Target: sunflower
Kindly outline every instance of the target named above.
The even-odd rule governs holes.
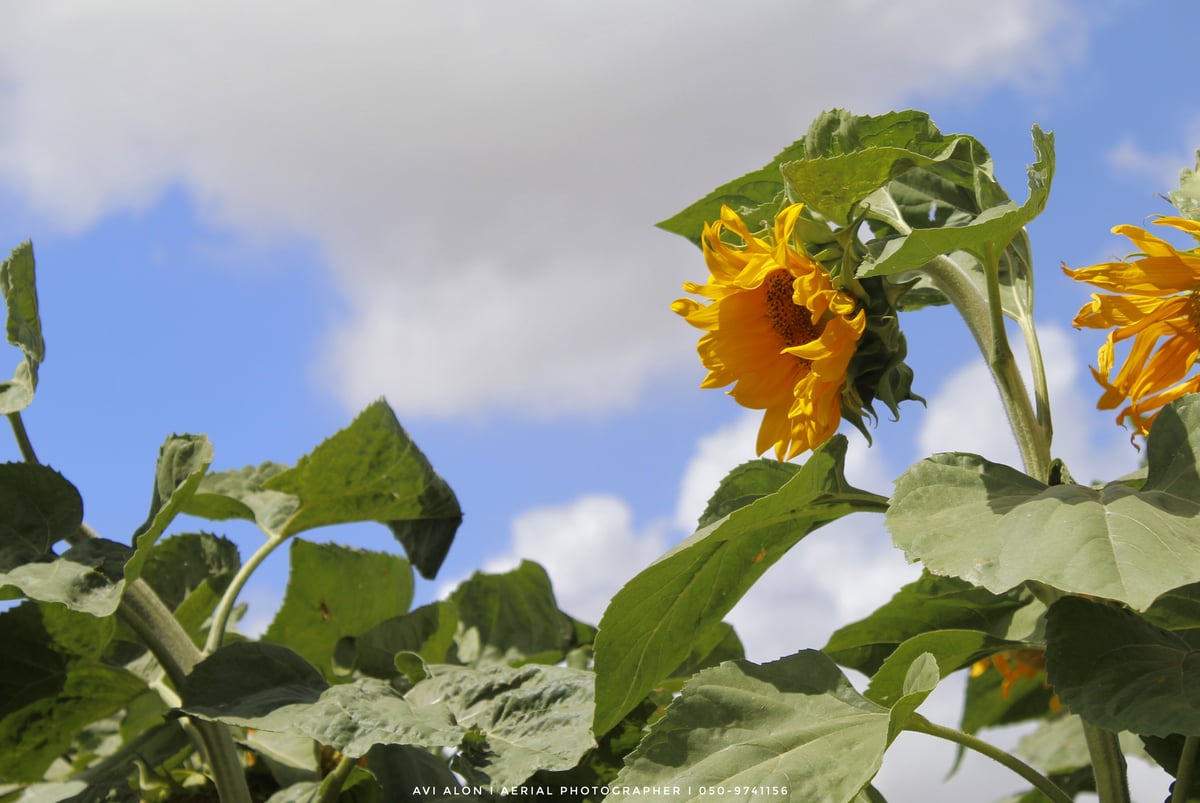
[[[685,291],[711,300],[706,305],[689,298],[676,300],[671,308],[704,333],[697,347],[702,362],[709,371],[701,386],[707,388],[734,385],[728,393],[742,406],[765,411],[755,446],[759,455],[772,446],[781,461],[820,446],[836,432],[839,424],[848,366],[866,326],[866,314],[855,298],[834,288],[827,272],[803,251],[793,246],[792,237],[802,206],[796,203],[780,211],[767,238],[755,237],[735,211],[722,206],[720,220],[703,227],[702,245],[710,276],[706,284],[684,283]],[[731,245],[721,238],[724,231],[737,236],[741,245]]]
[[[1164,405],[1186,394],[1200,390],[1200,376],[1187,377],[1200,354],[1200,249],[1177,251],[1171,244],[1133,225],[1114,226],[1112,232],[1129,238],[1139,250],[1136,260],[1105,263],[1074,270],[1062,267],[1069,277],[1118,294],[1093,294],[1091,302],[1083,306],[1072,322],[1076,328],[1112,329],[1098,352],[1098,368],[1091,371],[1104,391],[1097,405],[1099,409],[1119,409],[1117,423],[1128,420],[1142,435],[1148,434],[1151,422]],[[1165,217],[1152,221],[1157,225],[1170,226],[1200,239],[1200,222],[1177,217]],[[1129,351],[1119,371],[1113,376],[1115,344],[1132,339]]]

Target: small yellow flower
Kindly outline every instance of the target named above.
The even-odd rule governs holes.
[[[701,241],[711,278],[703,285],[684,283],[685,291],[711,300],[705,305],[691,299],[678,299],[671,308],[704,333],[697,346],[702,363],[710,370],[701,387],[733,386],[729,394],[744,407],[765,410],[756,445],[759,455],[772,446],[781,461],[820,446],[837,432],[849,364],[866,326],[866,314],[855,298],[834,288],[826,271],[802,250],[792,246],[792,236],[802,205],[795,204],[778,213],[772,235],[764,239],[753,236],[736,212],[723,206],[720,220],[705,226]],[[740,247],[721,240],[723,231],[740,237]]]
[[[1092,373],[1104,390],[1098,409],[1119,409],[1118,424],[1128,419],[1143,436],[1162,407],[1186,394],[1200,391],[1200,376],[1187,377],[1200,354],[1200,249],[1177,251],[1171,244],[1133,225],[1114,226],[1112,232],[1126,236],[1139,248],[1138,258],[1072,270],[1062,266],[1068,276],[1118,294],[1092,294],[1092,301],[1081,309],[1072,322],[1076,328],[1112,329],[1098,353],[1098,367]],[[1200,222],[1176,217],[1164,217],[1154,221],[1200,238]],[[1128,354],[1119,371],[1113,376],[1116,343],[1132,339]]]

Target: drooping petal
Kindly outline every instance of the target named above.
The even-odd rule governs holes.
[[[780,211],[767,237],[756,237],[733,209],[723,208],[719,220],[703,227],[702,244],[710,275],[706,284],[685,283],[684,290],[707,300],[706,304],[687,298],[674,301],[671,309],[704,333],[696,348],[708,372],[701,387],[730,387],[729,394],[741,405],[764,411],[756,445],[759,455],[773,447],[778,459],[788,459],[818,447],[838,431],[848,366],[865,329],[865,314],[855,298],[834,288],[827,272],[804,252],[793,247],[792,237],[802,209],[797,203]],[[732,245],[725,232],[741,240],[740,245]]]

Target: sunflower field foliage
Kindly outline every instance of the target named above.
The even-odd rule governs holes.
[[[84,522],[82,499],[67,475],[40,462],[20,413],[33,402],[45,351],[31,244],[18,246],[0,268],[9,342],[21,353],[12,379],[0,384],[0,401],[24,460],[0,465],[0,637],[0,801],[175,801],[371,803],[387,801],[801,801],[805,803],[905,803],[873,783],[891,744],[908,731],[995,759],[1029,790],[1008,801],[1064,803],[1089,792],[1103,803],[1130,803],[1126,758],[1154,761],[1173,777],[1163,801],[1200,801],[1200,374],[1200,248],[1175,246],[1167,235],[1200,240],[1200,183],[1188,169],[1156,231],[1118,224],[1136,252],[1125,260],[1061,270],[1098,290],[1072,323],[1106,332],[1093,368],[1099,408],[1113,411],[1145,456],[1138,473],[1082,485],[1092,469],[1056,460],[1048,386],[1033,320],[1034,264],[1026,227],[1047,206],[1054,172],[1053,136],[1035,126],[1026,200],[1014,201],[996,180],[989,152],[972,136],[942,133],[919,111],[863,116],[832,110],[761,169],[728,182],[659,225],[701,249],[673,311],[697,329],[703,388],[727,388],[735,403],[763,412],[755,459],[732,470],[715,490],[693,534],[636,574],[612,599],[598,624],[560,610],[546,572],[532,561],[504,574],[476,573],[441,600],[414,607],[414,574],[435,577],[463,519],[458,500],[381,399],[297,461],[214,471],[214,448],[203,435],[169,435],[158,452],[147,518],[124,533],[97,533]],[[938,453],[906,469],[888,499],[846,481],[843,421],[876,438],[879,409],[896,418],[917,396],[901,323],[939,304],[955,308],[991,371],[1023,464],[1009,467],[970,453]],[[881,516],[897,548],[925,571],[872,614],[766,664],[749,662],[726,615],[770,567],[826,524],[849,515]],[[260,637],[241,632],[239,592],[270,553],[287,544],[291,570],[282,606]],[[940,682],[957,672],[966,680],[961,722],[932,722],[920,708]],[[308,531],[356,521],[381,525],[378,552],[306,539]],[[247,557],[224,535],[178,527],[193,520],[250,522],[263,536]],[[1011,753],[986,741],[988,729],[1025,722],[1030,732]],[[1028,386],[1009,341],[1010,327],[1029,359]]]

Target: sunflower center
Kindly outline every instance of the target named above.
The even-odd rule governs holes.
[[[780,336],[788,347],[806,344],[818,338],[821,333],[812,322],[812,313],[808,308],[794,302],[792,276],[786,271],[777,271],[770,274],[765,281],[765,289],[767,315],[775,332]],[[1197,309],[1198,302],[1194,293],[1193,298],[1193,310]]]

